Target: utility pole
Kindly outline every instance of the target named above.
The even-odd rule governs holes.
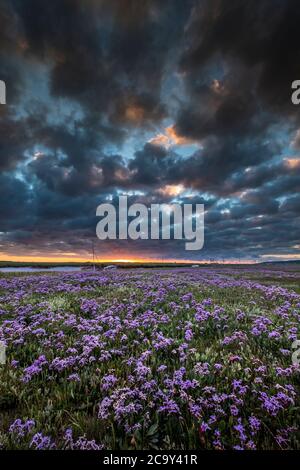
[[[94,239],[92,242],[92,246],[93,260],[93,271],[95,271],[95,258],[94,243]]]

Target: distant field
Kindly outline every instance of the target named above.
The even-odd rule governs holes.
[[[8,261],[0,261],[0,268],[7,267],[28,267],[39,268],[37,267],[45,268],[71,266],[78,266],[87,268],[91,268],[95,265],[95,267],[100,269],[105,266],[113,264],[123,268],[147,268],[162,267],[160,268],[169,267],[187,267],[195,265],[206,268],[228,269],[230,267],[236,270],[245,268],[251,270],[263,269],[281,271],[279,270],[290,271],[300,271],[300,261],[291,261],[269,262],[253,264],[233,263],[234,264],[217,262],[205,263],[201,263],[201,261],[195,261],[190,263],[177,261],[171,262],[123,262],[95,262],[95,264],[91,262],[31,262],[33,261],[27,262],[21,261],[19,262],[7,260]]]
[[[296,265],[291,269],[281,265],[227,266],[197,268],[131,269],[111,271],[29,274],[0,274],[0,340],[6,344],[6,364],[0,366],[0,448],[8,449],[300,449],[300,367],[292,361],[292,343],[300,337],[300,273]]]

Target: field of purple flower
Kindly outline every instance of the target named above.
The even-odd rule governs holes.
[[[253,269],[178,269],[148,269],[24,275],[1,275],[0,280],[0,340],[6,344],[7,363],[0,366],[0,447],[4,449],[284,449],[300,449],[300,367],[292,363],[292,344],[300,335],[300,273]]]

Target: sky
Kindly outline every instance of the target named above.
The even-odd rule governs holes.
[[[258,2],[239,0],[50,0],[0,0],[0,79],[6,82],[7,103],[0,105],[0,260],[71,260],[90,259],[93,243],[98,260],[211,260],[253,261],[300,259],[300,107],[291,103],[291,83],[300,78],[300,9],[298,0],[262,0]],[[205,241],[202,251],[186,252],[184,240],[98,240],[96,236],[96,209],[99,204],[107,202],[117,205],[119,195],[127,195],[130,203],[199,203],[205,206]]]

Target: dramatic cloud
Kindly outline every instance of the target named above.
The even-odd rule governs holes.
[[[0,7],[0,79],[5,80],[7,88],[7,105],[0,105],[0,257],[23,256],[88,257],[93,239],[99,258],[189,258],[201,259],[216,258],[267,259],[275,254],[278,259],[299,254],[300,212],[300,107],[291,103],[291,83],[300,77],[300,12],[298,0],[263,0],[255,4],[241,0],[140,1],[136,0],[54,0],[50,2],[35,0],[2,0]],[[201,252],[185,252],[184,243],[178,241],[100,242],[95,238],[96,208],[102,201],[117,204],[119,194],[127,194],[132,202],[154,203],[191,202],[205,204],[205,246]]]

